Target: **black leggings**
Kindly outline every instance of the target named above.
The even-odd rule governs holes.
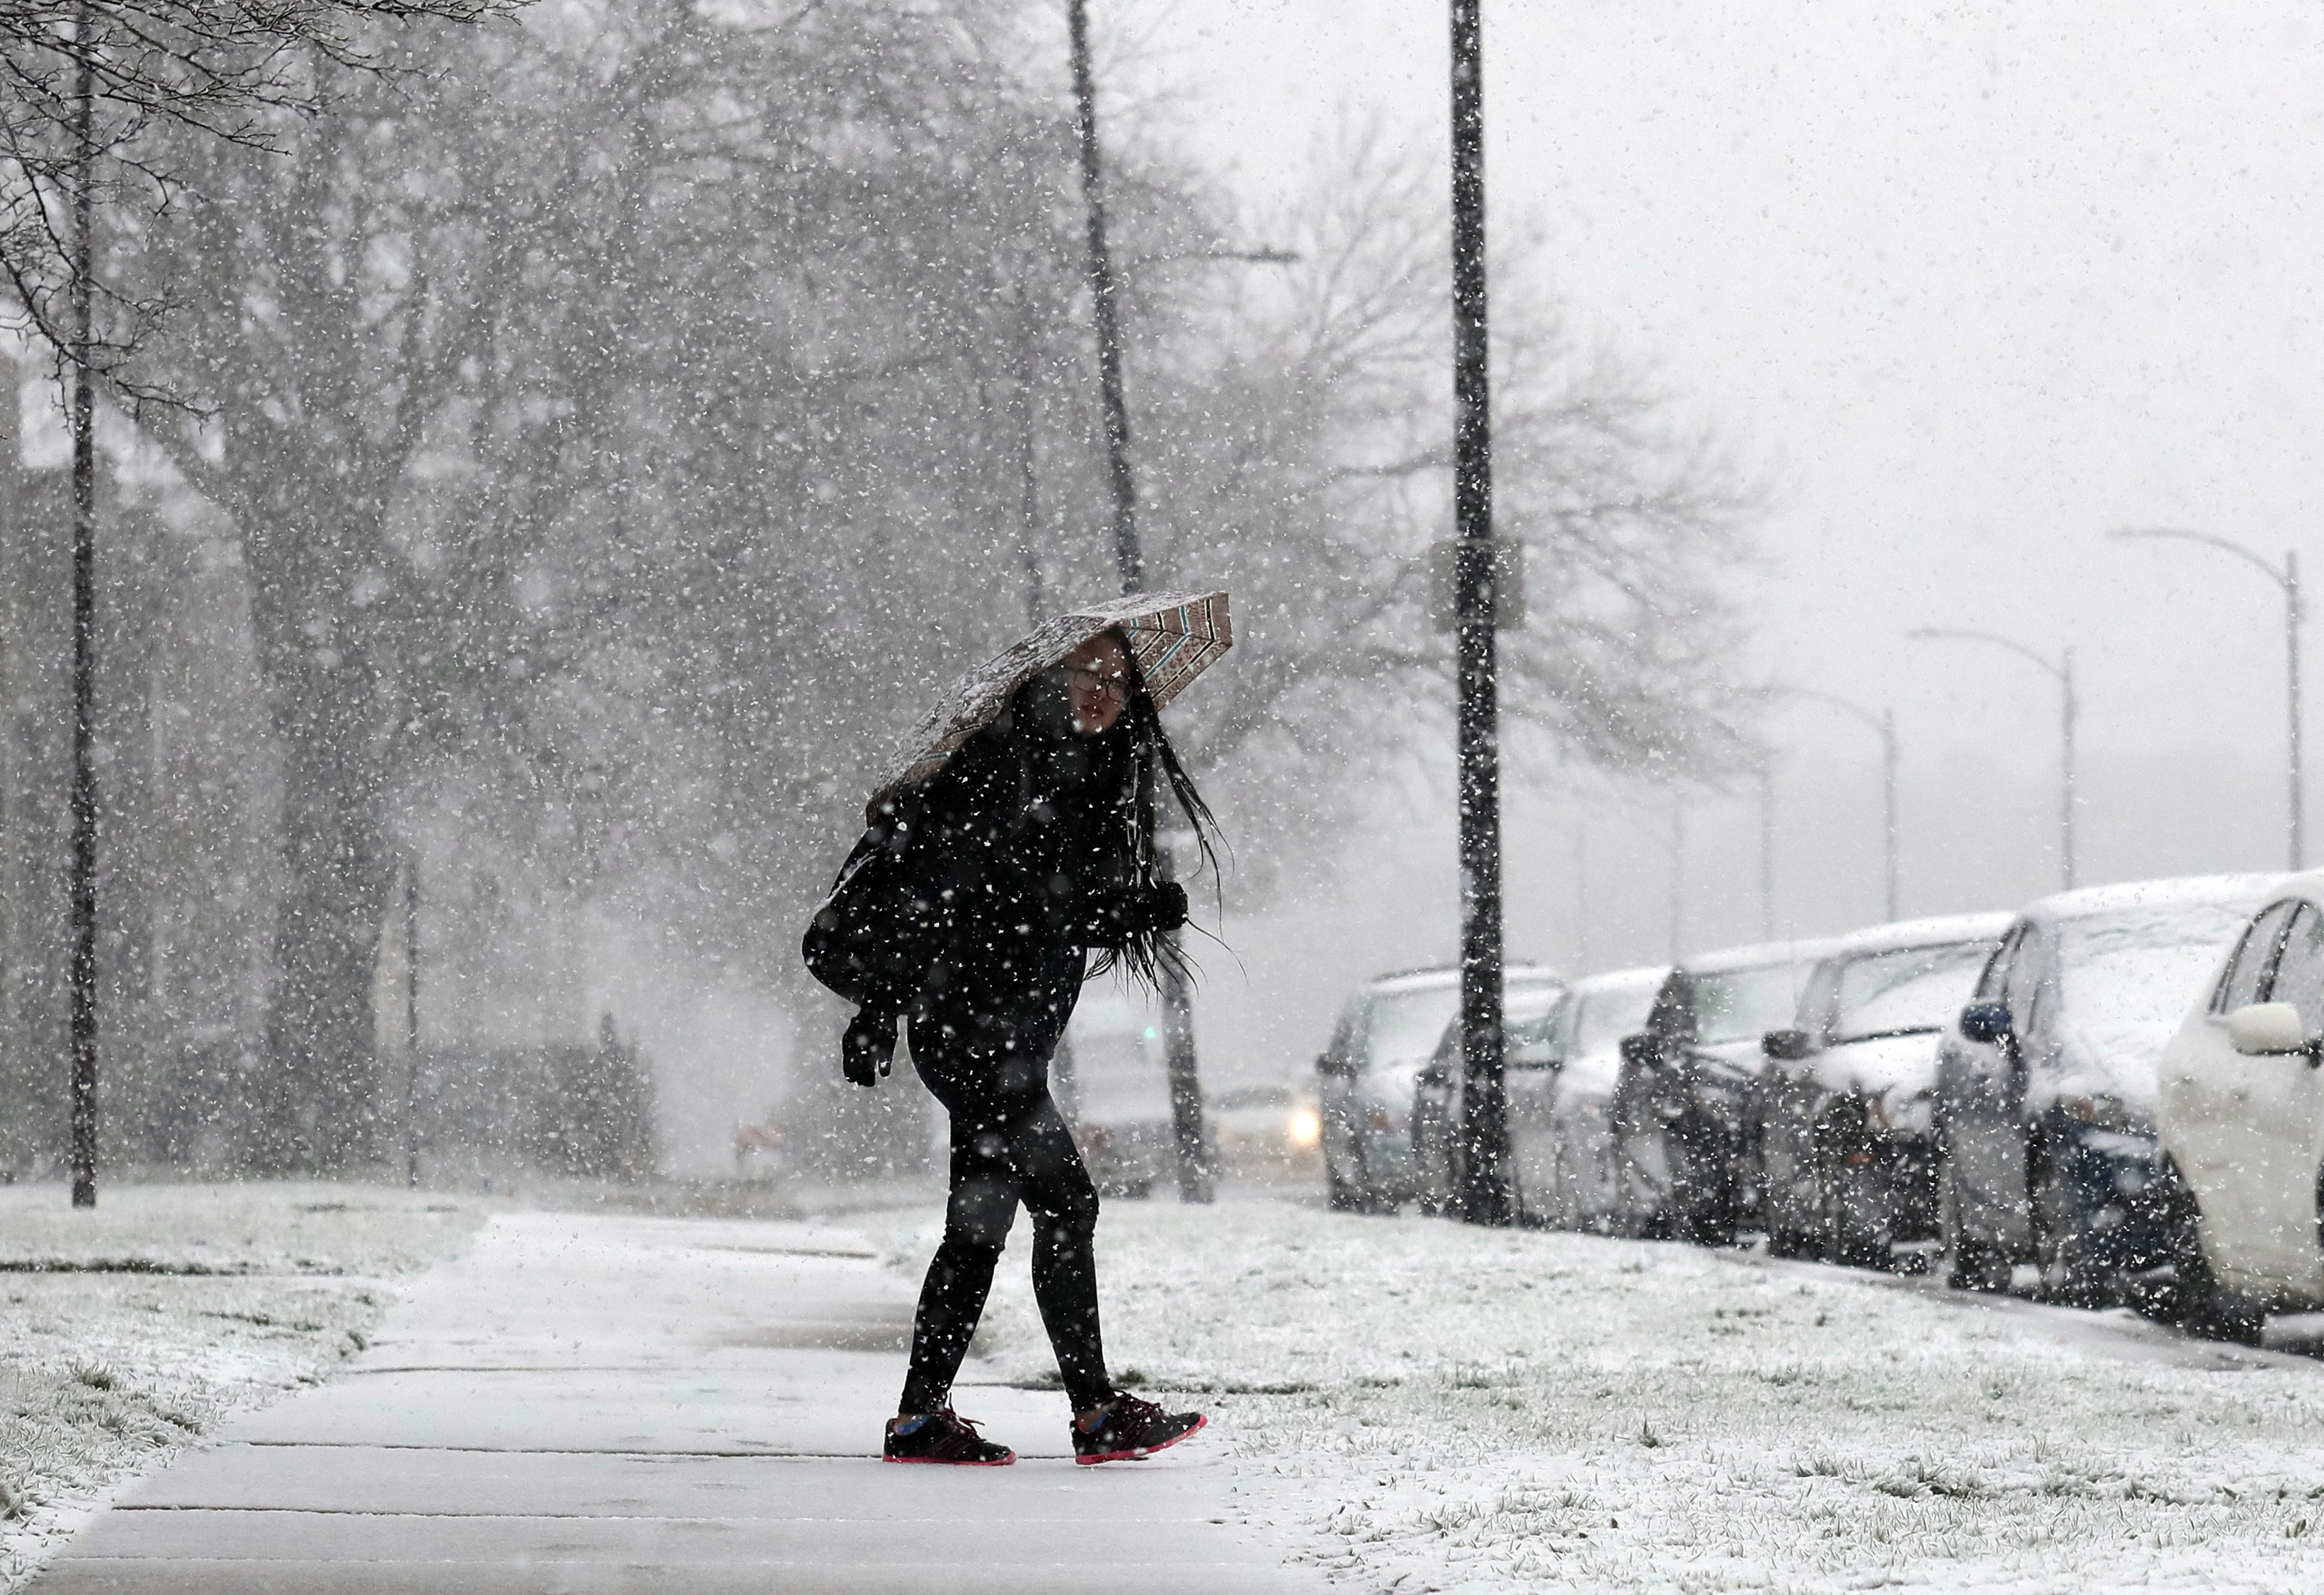
[[[1113,1394],[1103,1361],[1093,1252],[1098,1200],[1089,1175],[1047,1087],[1047,1046],[1031,1056],[1015,1047],[988,1048],[915,1019],[911,1037],[915,1069],[950,1116],[950,1190],[945,1233],[927,1272],[916,1314],[909,1369],[898,1410],[906,1415],[929,1414],[947,1406],[952,1385],[986,1303],[994,1270],[1020,1201],[1034,1218],[1032,1284],[1066,1393],[1076,1412],[1101,1405]]]

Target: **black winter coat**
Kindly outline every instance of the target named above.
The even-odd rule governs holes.
[[[920,1000],[957,1010],[962,1005],[1010,1009],[1036,991],[1079,983],[1084,954],[1093,947],[1119,948],[1159,913],[1155,887],[1142,880],[1134,853],[1132,747],[1120,729],[1097,738],[1052,737],[1032,728],[1031,716],[1011,713],[978,733],[923,787],[897,806],[886,822],[910,897],[899,925],[881,947],[862,1004],[867,1014],[900,1014]]]

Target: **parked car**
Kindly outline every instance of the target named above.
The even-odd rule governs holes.
[[[1652,1218],[1658,1189],[1637,1178],[1614,1133],[1614,1104],[1621,1076],[1621,1040],[1642,1028],[1670,970],[1659,965],[1612,972],[1579,981],[1556,1013],[1550,1046],[1554,1062],[1538,1179],[1528,1178],[1523,1189],[1525,1220],[1554,1227],[1629,1235],[1643,1233]]]
[[[1509,1159],[1508,1172],[1517,1212],[1523,1214],[1526,1186],[1537,1181],[1555,1065],[1551,1030],[1569,989],[1557,985],[1517,986],[1505,992],[1503,1030],[1504,1080]],[[1452,1208],[1468,1167],[1461,1132],[1465,1111],[1465,1072],[1458,1013],[1447,1025],[1429,1061],[1417,1076],[1412,1120],[1415,1156],[1415,1193],[1425,1212],[1442,1212]]]
[[[1792,1022],[1810,969],[1830,948],[1825,942],[1797,942],[1737,948],[1686,959],[1669,973],[1656,994],[1644,1028],[1622,1040],[1623,1068],[1613,1115],[1618,1153],[1652,1207],[1642,1231],[1714,1244],[1730,1244],[1759,1210],[1756,1156],[1749,1139],[1749,1109],[1756,1081],[1766,1063],[1764,1035]]]
[[[1143,991],[1115,988],[1085,991],[1069,1022],[1065,1039],[1070,1068],[1061,1072],[1061,1102],[1094,1184],[1102,1194],[1137,1198],[1147,1196],[1157,1181],[1176,1177],[1176,1150],[1158,1003]]]
[[[1459,969],[1439,968],[1381,977],[1351,995],[1338,1018],[1329,1046],[1317,1060],[1325,1171],[1332,1206],[1338,1210],[1390,1211],[1413,1195],[1411,1115],[1417,1076],[1459,1006]],[[1511,965],[1505,969],[1505,1000],[1536,987],[1562,988],[1564,982],[1555,973],[1534,965]]]
[[[2127,1276],[2164,1263],[2163,1225],[2148,1189],[2158,1173],[2154,1124],[2160,1055],[2190,1005],[2200,1000],[2225,950],[2268,894],[2274,877],[2227,875],[2147,881],[2069,892],[2041,900],[2019,914],[1940,1049],[1937,1115],[1945,1170],[1941,1197],[1951,1285],[1958,1288],[2005,1289],[2015,1264],[2036,1264],[2045,1295],[2093,1305],[2116,1300]]]
[[[1762,1044],[1769,1061],[1759,1080],[1753,1110],[1763,1194],[1763,1221],[1770,1252],[1882,1268],[1924,1254],[1940,1238],[1933,1102],[1940,1038],[1968,999],[2012,920],[2006,913],[1904,921],[1859,932],[1840,939],[1810,973],[1794,1028],[1768,1032]]]
[[[2165,1048],[2158,1065],[2160,1174],[2156,1195],[2171,1289],[2149,1302],[2197,1334],[2255,1343],[2266,1311],[2324,1309],[2324,871],[2283,881],[2245,928],[2219,971]]]

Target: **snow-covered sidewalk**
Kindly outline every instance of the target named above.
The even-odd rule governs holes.
[[[888,1467],[877,1461],[879,1437],[899,1381],[913,1294],[853,1232],[817,1225],[525,1212],[493,1217],[466,1255],[415,1281],[343,1378],[236,1421],[210,1443],[133,1487],[33,1582],[39,1595],[316,1595],[330,1592],[706,1592],[795,1590],[837,1595],[916,1587],[1039,1595],[1126,1582],[1166,1595],[1262,1595],[1323,1589],[1323,1580],[1239,1526],[1231,1468],[1199,1443],[1146,1465],[1081,1470],[1071,1463],[1065,1406],[1058,1395],[991,1385],[962,1395],[1026,1460],[1003,1471]]]
[[[125,1479],[157,1465],[232,1415],[318,1382],[362,1350],[401,1278],[458,1249],[482,1215],[477,1201],[347,1184],[108,1185],[95,1211],[73,1211],[61,1184],[0,1186],[0,1592],[13,1590]]]
[[[1209,1440],[1236,1461],[1245,1508],[1344,1582],[1362,1590],[1836,1590],[1878,1587],[2076,1591],[2130,1586],[2282,1592],[2324,1586],[2324,1364],[2199,1346],[2144,1327],[2017,1304],[1989,1308],[1849,1274],[1651,1244],[1332,1214],[1285,1203],[1245,1200],[1199,1210],[1162,1203],[1111,1203],[1099,1226],[1110,1355],[1124,1380],[1203,1396],[1218,1418]],[[1053,1377],[1018,1248],[1004,1263],[986,1338],[997,1366],[1031,1386]],[[916,1269],[935,1238],[932,1222],[882,1233],[894,1262]]]

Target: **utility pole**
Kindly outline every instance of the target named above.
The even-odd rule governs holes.
[[[1673,795],[1670,819],[1670,880],[1668,942],[1668,961],[1675,965],[1682,956],[1683,934],[1683,881],[1684,851],[1683,798],[1674,791]]]
[[[1471,1223],[1508,1224],[1513,1216],[1508,1169],[1503,1027],[1503,944],[1497,687],[1496,556],[1492,500],[1481,51],[1481,0],[1451,0],[1451,90],[1457,668],[1462,1059],[1464,1076],[1461,1208]]]
[[[1772,755],[1763,753],[1758,764],[1761,927],[1763,943],[1775,940],[1775,860],[1774,777]]]
[[[1031,309],[1022,281],[1017,285],[1015,309],[1015,369],[1010,410],[1017,432],[1019,487],[1020,553],[1025,576],[1028,631],[1038,629],[1047,616],[1044,576],[1039,553],[1038,464],[1035,419],[1036,357]]]
[[[97,870],[97,810],[94,739],[96,707],[95,611],[96,470],[92,381],[95,162],[93,7],[84,0],[78,10],[75,41],[78,55],[75,107],[74,249],[70,298],[74,343],[72,353],[72,681],[69,1016],[71,1204],[78,1209],[96,1206],[98,1145]]]
[[[1880,739],[1882,754],[1885,919],[1892,924],[1901,917],[1899,873],[1898,748],[1894,708],[1886,708],[1877,714],[1847,698],[1817,690],[1778,686],[1768,690],[1780,696],[1813,701],[1840,710],[1870,727]]]
[[[1879,727],[1882,742],[1885,876],[1885,915],[1890,924],[1902,918],[1900,904],[1898,783],[1898,748],[1894,711],[1892,707],[1882,710]]]
[[[2277,585],[2284,598],[2288,727],[2287,809],[2289,869],[2294,873],[2305,870],[2303,753],[2300,631],[2304,618],[2296,549],[2287,549],[2280,570],[2258,555],[2229,539],[2199,531],[2160,528],[2122,529],[2108,534],[2114,539],[2168,539],[2199,543],[2232,555],[2257,568]]]
[[[405,967],[405,1047],[407,1088],[404,1117],[407,1146],[407,1186],[416,1189],[420,1185],[420,1134],[419,1120],[420,954],[420,857],[415,850],[407,860],[403,908],[403,936]]]
[[[2077,735],[2078,705],[2074,671],[2074,651],[2070,644],[2062,649],[2059,675],[2061,687],[2061,844],[2062,889],[2071,890],[2078,880],[2075,826],[2077,766]]]
[[[1576,975],[1587,975],[1591,966],[1587,886],[1587,820],[1577,817],[1572,844],[1573,891],[1576,950]]]
[[[2075,832],[2078,699],[2074,671],[2074,652],[2070,646],[2064,647],[2057,662],[2020,642],[1987,632],[1949,628],[1918,628],[1908,634],[1914,640],[1943,640],[1976,641],[1999,647],[2028,660],[2056,679],[2061,690],[2061,748],[2059,851],[2062,890],[2073,890],[2077,881]]]
[[[1135,482],[1130,465],[1129,420],[1124,392],[1116,286],[1107,237],[1094,89],[1088,41],[1087,0],[1071,0],[1069,14],[1070,49],[1083,183],[1087,216],[1087,263],[1098,346],[1108,469],[1114,506],[1113,542],[1123,594],[1136,594],[1148,586],[1136,521]],[[1162,992],[1166,1052],[1182,1202],[1199,1203],[1213,1201],[1214,1191],[1196,1061],[1190,988],[1176,959],[1166,960]],[[1161,837],[1160,779],[1147,781],[1147,799],[1157,840]],[[1161,846],[1159,863],[1166,875],[1176,870],[1171,849]]]

